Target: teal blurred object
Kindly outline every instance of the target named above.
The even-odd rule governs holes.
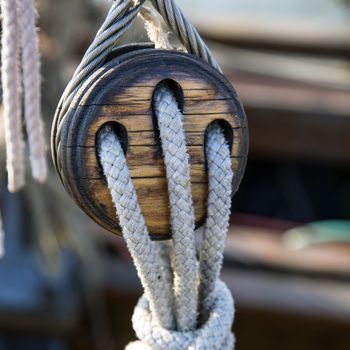
[[[283,236],[283,241],[289,248],[294,249],[302,249],[314,244],[329,243],[350,243],[350,221],[344,220],[329,220],[325,221],[321,221],[312,223],[302,226],[291,229],[286,232]]]

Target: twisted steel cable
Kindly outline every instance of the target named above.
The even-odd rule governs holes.
[[[56,154],[60,149],[61,131],[68,110],[76,93],[92,72],[98,69],[115,46],[120,37],[127,31],[142,8],[145,0],[118,0],[113,2],[110,10],[105,20],[85,54],[75,72],[70,82],[67,86],[61,98],[54,118],[52,130],[52,143],[51,147],[53,155],[53,159],[56,169],[59,170]],[[220,67],[197,31],[193,26],[185,17],[180,9],[173,0],[152,0],[153,5],[189,53],[196,55],[204,60],[220,71]]]

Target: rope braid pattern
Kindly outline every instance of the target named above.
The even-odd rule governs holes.
[[[44,126],[41,118],[40,93],[40,61],[38,43],[38,39],[35,24],[35,13],[33,0],[17,0],[20,10],[21,39],[22,55],[23,84],[24,90],[24,115],[30,153],[30,160],[33,178],[40,182],[44,182],[47,176],[47,169],[45,139]]]
[[[1,53],[2,63],[2,73],[3,103],[3,113],[5,128],[6,152],[6,163],[8,175],[8,186],[10,191],[15,191],[23,187],[25,181],[24,156],[24,146],[21,122],[21,106],[20,79],[19,56],[20,47],[19,42],[20,33],[18,17],[18,9],[14,0],[1,0],[1,9],[3,18],[2,25],[2,49]]]
[[[201,279],[200,288],[199,287],[200,313],[201,321],[204,322],[209,316],[215,302],[216,294],[216,282],[219,278],[223,260],[225,238],[228,230],[230,215],[232,184],[233,174],[231,168],[230,150],[227,146],[225,137],[219,127],[211,124],[208,128],[208,133],[206,145],[206,153],[208,165],[208,174],[209,184],[207,211],[207,219],[205,224],[202,244],[200,252],[200,263],[199,267]]]
[[[120,222],[124,237],[145,290],[145,294],[150,303],[153,314],[157,323],[165,327],[170,329],[174,327],[174,322],[171,311],[170,290],[170,286],[164,282],[165,278],[162,274],[162,269],[159,262],[158,252],[155,246],[151,240],[138,203],[136,192],[133,186],[122,148],[111,128],[107,126],[101,132],[99,136],[99,156],[103,165],[103,169]]]
[[[172,287],[175,298],[174,312],[176,320],[176,329],[162,326],[157,317],[157,305],[149,300],[149,291],[144,284],[145,293],[136,306],[133,317],[133,326],[138,337],[143,342],[136,342],[129,345],[127,350],[146,349],[195,349],[226,350],[233,349],[234,339],[231,330],[234,313],[234,307],[232,297],[226,286],[217,279],[221,268],[224,242],[229,221],[230,212],[232,171],[229,148],[222,130],[217,124],[209,127],[206,147],[209,175],[208,215],[201,250],[199,288],[203,296],[200,300],[202,313],[200,314],[201,326],[197,329],[197,288],[195,279],[197,275],[197,261],[194,255],[195,250],[192,244],[194,237],[192,216],[187,213],[182,216],[181,211],[190,209],[183,202],[189,199],[187,189],[190,183],[188,157],[183,141],[182,115],[179,111],[176,101],[170,90],[163,86],[155,94],[155,109],[158,120],[168,181],[171,211],[179,212],[179,216],[171,216],[173,238],[174,274],[173,283],[167,283]],[[117,136],[113,133],[112,128],[107,126],[99,134],[99,156],[116,211],[120,221],[124,236],[133,257],[138,255],[128,243],[130,239],[136,240],[135,247],[143,246],[145,240],[152,246],[146,227],[133,226],[135,222],[144,224],[143,216],[138,206],[136,193],[127,170],[126,160]],[[152,264],[164,261],[159,251],[152,250],[145,245],[145,249],[152,258]],[[140,271],[138,257],[135,262],[142,284],[149,282],[152,266],[146,269],[147,277]],[[162,308],[166,307],[171,312],[172,291],[168,289],[163,295],[168,298],[168,304],[161,304]],[[115,192],[117,188],[131,201],[119,201]],[[151,300],[159,300],[161,291],[157,288]],[[127,214],[128,228],[132,227],[136,231],[126,230],[124,214]],[[181,237],[181,229],[187,227],[187,237]],[[185,298],[184,293],[190,292],[191,297]],[[195,292],[187,291],[192,284]],[[168,269],[169,261],[161,269]],[[186,268],[177,264],[177,258]],[[175,193],[177,204],[171,197]],[[186,249],[186,244],[190,245],[192,250]],[[177,234],[179,243],[175,244]],[[182,304],[175,302],[181,300]],[[211,267],[206,270],[205,266]],[[188,269],[192,272],[187,274]]]
[[[234,340],[231,330],[234,314],[234,307],[232,297],[226,286],[218,278],[221,269],[223,247],[228,225],[231,200],[231,185],[232,173],[229,148],[222,131],[217,125],[208,132],[206,151],[210,177],[209,181],[208,216],[200,254],[200,263],[196,259],[194,241],[194,215],[192,205],[189,160],[183,129],[182,115],[170,90],[163,86],[156,92],[155,106],[162,143],[162,147],[167,176],[173,238],[169,244],[154,243],[150,240],[127,166],[125,157],[118,138],[107,125],[98,135],[98,152],[107,183],[112,197],[124,236],[144,288],[144,295],[136,306],[133,318],[133,326],[140,341],[129,345],[127,349],[178,350],[187,349],[228,350],[233,348]],[[141,10],[145,0],[115,0],[112,5],[106,19],[83,58],[61,98],[54,121],[53,130],[53,152],[60,152],[61,130],[69,108],[78,90],[91,74],[101,66],[121,35],[129,28],[136,16]],[[161,15],[169,27],[179,39],[187,51],[200,57],[219,70],[219,66],[193,26],[186,19],[173,0],[151,0],[154,7]],[[159,33],[151,36],[155,41],[162,37]],[[53,158],[56,163],[58,158],[53,153]],[[157,22],[152,28],[157,29]],[[56,169],[60,165],[55,163]]]
[[[194,211],[192,201],[189,159],[186,144],[183,126],[183,117],[178,108],[175,97],[170,89],[165,86],[160,86],[155,93],[155,111],[158,116],[162,116],[158,120],[168,184],[172,237],[174,248],[174,266],[175,276],[174,281],[175,309],[177,313],[177,328],[182,331],[187,331],[196,327],[197,312],[196,293],[197,268],[196,263],[194,233],[195,226]]]
[[[33,0],[1,0],[0,4],[3,18],[2,27],[2,69],[3,105],[7,159],[8,187],[11,192],[17,191],[25,185],[25,174],[24,155],[25,145],[22,130],[22,94],[24,105],[24,116],[29,148],[32,174],[37,181],[42,182],[46,179],[47,171],[44,128],[41,118],[40,101],[40,71],[38,41],[35,23],[35,12]]]
[[[14,192],[22,188],[25,183],[25,144],[22,129],[22,98],[23,96],[24,117],[29,148],[31,168],[33,177],[39,182],[43,182],[46,178],[47,174],[44,127],[41,119],[40,100],[40,71],[38,41],[35,23],[35,12],[33,0],[0,0],[2,16],[2,41],[1,57],[2,61],[1,74],[3,94],[3,112],[6,147],[6,165],[8,176],[8,190]],[[3,253],[2,240],[1,238],[0,249]],[[2,224],[0,233],[3,237]]]

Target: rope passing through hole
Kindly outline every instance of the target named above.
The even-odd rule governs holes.
[[[170,246],[170,265],[164,265],[159,246],[150,240],[128,169],[124,153],[117,136],[110,126],[104,126],[98,137],[98,153],[125,240],[132,256],[145,292],[135,309],[133,320],[133,326],[137,335],[141,341],[129,345],[128,350],[140,348],[145,349],[195,349],[226,350],[233,349],[234,339],[231,330],[234,313],[233,299],[227,288],[219,279],[223,256],[224,243],[229,223],[231,199],[231,186],[233,174],[231,166],[230,151],[222,130],[217,124],[210,125],[205,146],[209,175],[209,189],[207,218],[200,253],[200,262],[196,261],[194,241],[194,217],[192,205],[189,165],[189,160],[183,130],[183,116],[170,89],[162,84],[155,93],[155,110],[158,122],[168,183],[169,200],[171,209],[172,244]]]

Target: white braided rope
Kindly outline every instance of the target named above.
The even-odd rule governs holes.
[[[19,62],[19,34],[17,10],[17,6],[14,6],[13,0],[1,0],[2,24],[2,37],[1,41],[2,45],[1,55],[2,65],[3,112],[6,147],[6,166],[8,174],[8,187],[11,192],[19,189],[24,185],[25,179],[25,171],[23,162],[24,154],[24,145],[21,127],[20,102],[20,89],[19,84],[20,74],[18,60]],[[0,258],[4,253],[4,234],[1,213],[0,214]]]
[[[7,159],[8,185],[9,190],[13,192],[19,190],[25,184],[24,143],[22,128],[22,87],[24,99],[24,116],[30,154],[30,159],[33,177],[41,183],[46,179],[47,169],[43,123],[41,119],[40,102],[40,71],[38,41],[35,23],[35,12],[33,0],[0,0],[3,22],[2,23],[2,77],[5,132]]]
[[[8,187],[10,191],[15,191],[23,187],[25,180],[24,155],[24,144],[22,132],[21,113],[20,75],[19,62],[20,47],[19,42],[20,33],[18,23],[18,9],[14,0],[1,0],[2,24],[2,48],[1,52],[2,64],[3,111],[5,128],[6,154],[6,164],[8,175]]]
[[[225,240],[228,229],[230,216],[232,185],[233,174],[229,148],[227,147],[226,140],[221,130],[216,126],[210,125],[207,132],[206,153],[207,157],[209,186],[207,210],[207,216],[200,253],[200,285],[199,294],[201,323],[207,320],[211,312],[216,296],[216,282],[219,278],[223,260],[224,248]]]
[[[208,205],[214,207],[208,209],[208,218],[201,251],[200,270],[195,256],[194,237],[194,216],[191,195],[189,163],[182,123],[182,117],[172,92],[163,87],[156,92],[155,107],[158,120],[166,169],[171,209],[171,224],[173,235],[172,246],[154,243],[150,240],[131,180],[123,151],[117,137],[107,125],[99,135],[98,152],[125,239],[132,255],[145,292],[135,310],[133,321],[134,329],[142,342],[135,343],[127,348],[160,349],[232,349],[234,341],[230,331],[233,320],[233,300],[228,290],[218,279],[222,261],[222,248],[228,225],[231,196],[231,183],[232,175],[230,153],[222,131],[210,131],[207,141],[209,145],[207,149],[208,164],[214,173],[219,169],[227,178],[218,189],[218,193],[209,193]],[[59,152],[61,129],[72,101],[80,87],[93,71],[100,67],[122,34],[127,30],[142,7],[144,0],[118,0],[113,3],[105,21],[83,58],[60,101],[53,127],[53,142],[54,162],[58,161],[55,152]],[[185,18],[181,11],[172,0],[151,0],[154,6],[187,50],[205,60],[219,70],[217,63],[195,29]],[[149,33],[160,47],[168,46],[166,38],[157,27],[159,22],[150,16],[143,16],[149,22],[155,22],[148,25]],[[217,183],[209,178],[209,192],[215,192]],[[214,266],[206,273],[201,273],[206,264]],[[200,310],[200,328],[197,324],[198,310]],[[218,240],[210,236],[217,234],[220,229]],[[222,195],[222,201],[215,200]],[[220,222],[218,228],[213,227]]]
[[[231,294],[223,282],[218,281],[216,285],[216,295],[207,321],[199,329],[183,332],[173,331],[160,327],[154,323],[147,298],[143,295],[135,308],[132,320],[135,331],[138,337],[143,342],[134,342],[127,346],[127,350],[147,349],[154,350],[230,350],[234,349],[234,337],[231,331],[234,315],[234,306]]]
[[[195,223],[192,201],[189,159],[185,139],[182,113],[179,111],[175,97],[171,90],[165,86],[160,86],[155,93],[155,112],[158,117],[159,128],[168,183],[168,187],[171,221],[172,237],[174,248],[174,271],[175,275],[174,282],[175,305],[177,324],[177,328],[182,331],[195,329],[197,318],[197,297],[196,290],[197,272],[194,235]]]
[[[30,160],[33,178],[40,182],[46,181],[47,173],[46,150],[45,140],[44,127],[41,117],[40,94],[40,61],[38,45],[38,40],[35,23],[35,12],[33,0],[17,0],[19,11],[19,20],[21,32],[22,61],[24,96],[24,114],[30,154]]]
[[[163,274],[158,250],[150,239],[137,199],[136,191],[132,183],[122,148],[115,134],[113,133],[111,128],[107,126],[99,133],[99,156],[111,195],[120,223],[123,235],[133,259],[148,300],[156,323],[170,329],[174,328],[174,320],[172,315],[171,294],[169,284],[165,283],[166,278]]]
[[[171,210],[171,222],[173,237],[173,251],[169,252],[171,246],[159,247],[162,254],[157,257],[152,249],[152,265],[156,262],[163,264],[163,271],[167,271],[163,276],[171,274],[169,253],[174,255],[173,273],[174,277],[173,283],[167,283],[173,290],[175,302],[172,310],[172,293],[168,291],[162,295],[169,300],[165,305],[168,311],[173,312],[176,320],[176,329],[163,326],[154,312],[157,306],[153,300],[159,300],[159,289],[150,290],[146,284],[148,277],[143,276],[140,267],[140,261],[134,262],[146,291],[135,309],[133,320],[133,326],[137,335],[142,340],[128,345],[127,350],[146,349],[214,349],[233,350],[234,339],[231,333],[234,311],[232,296],[223,283],[217,279],[221,268],[224,242],[228,227],[231,199],[231,188],[232,172],[229,148],[220,127],[217,125],[209,126],[206,147],[206,151],[209,173],[209,188],[207,221],[201,249],[199,284],[200,296],[198,301],[196,279],[198,270],[194,246],[193,211],[190,190],[189,161],[185,144],[181,114],[171,90],[162,85],[155,93],[155,110],[158,120],[167,175]],[[123,152],[117,137],[113,134],[112,129],[107,126],[101,133],[99,139],[99,153],[101,162],[126,241],[133,239],[133,245],[127,244],[133,257],[138,257],[140,253],[132,250],[145,244],[152,244],[147,236],[148,232],[144,224],[143,217],[138,205],[135,191],[128,173]],[[132,196],[128,195],[128,201],[116,202],[117,197],[114,191],[117,186],[122,193],[133,192]],[[196,327],[198,302],[201,308],[200,327]],[[128,230],[124,229],[125,219],[122,215],[127,215]],[[105,146],[113,156],[106,157]],[[146,270],[148,275],[153,266],[148,266]],[[130,226],[130,220],[140,224]],[[168,253],[168,261],[164,262]]]

